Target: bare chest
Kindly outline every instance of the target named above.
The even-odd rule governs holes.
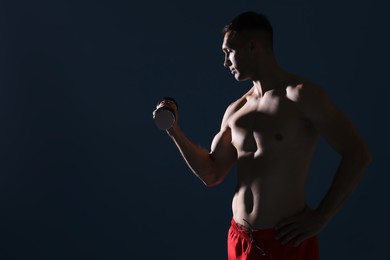
[[[269,94],[260,99],[248,99],[246,103],[232,115],[229,121],[229,125],[232,135],[232,142],[239,153],[256,153],[261,154],[268,150],[282,150],[296,145],[300,142],[303,143],[308,136],[309,126],[297,104],[286,97],[282,96],[276,96]]]

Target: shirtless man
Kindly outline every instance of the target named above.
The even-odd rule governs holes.
[[[325,226],[355,189],[366,167],[371,159],[366,145],[351,122],[333,103],[321,88],[307,80],[283,70],[277,63],[274,56],[272,42],[273,33],[272,26],[264,15],[251,12],[246,12],[236,17],[224,30],[222,49],[225,55],[224,66],[229,69],[237,81],[251,80],[254,86],[245,94],[226,109],[219,132],[212,141],[210,153],[189,140],[180,129],[177,121],[167,132],[177,146],[184,159],[194,174],[210,187],[221,183],[235,164],[237,164],[237,186],[232,203],[233,218],[228,237],[228,259],[304,259],[314,260],[319,258],[316,236]],[[306,206],[305,192],[310,163],[321,135],[342,158],[331,187],[317,208],[311,209]],[[162,102],[162,106],[167,106],[174,110],[178,120],[178,111],[172,102]]]

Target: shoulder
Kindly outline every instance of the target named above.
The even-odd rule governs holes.
[[[329,97],[326,91],[319,85],[309,81],[305,80],[301,80],[296,83],[291,85],[286,88],[286,95],[290,100],[302,105],[307,105],[325,102],[329,101]]]
[[[230,119],[233,114],[234,114],[240,109],[244,106],[247,101],[247,97],[249,92],[247,93],[238,99],[230,103],[226,109],[224,114],[221,127],[223,128],[224,127],[228,126],[229,119]]]
[[[330,97],[323,88],[316,84],[304,84],[300,87],[299,92],[299,98],[297,103],[303,113],[304,117],[318,130],[318,132],[328,137],[328,139],[334,138],[333,131],[338,128],[340,129],[345,127],[350,124],[349,120],[346,116],[331,99]]]
[[[305,117],[312,120],[319,117],[323,117],[327,114],[332,114],[336,107],[332,101],[330,97],[324,88],[318,84],[312,82],[305,79],[300,78],[299,80],[290,85],[286,89],[286,94],[287,98],[294,102],[299,106]]]

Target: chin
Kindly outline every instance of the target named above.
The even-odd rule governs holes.
[[[239,73],[235,73],[234,76],[234,77],[237,81],[241,81],[242,79],[241,80],[241,75]]]
[[[235,79],[238,81],[245,81],[249,79],[248,77],[243,77],[242,75],[236,74],[235,75]]]

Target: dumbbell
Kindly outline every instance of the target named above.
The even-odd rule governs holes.
[[[159,129],[163,130],[167,130],[171,128],[174,123],[176,119],[176,117],[174,111],[169,107],[164,105],[164,103],[173,103],[177,106],[175,107],[178,108],[178,104],[175,99],[174,99],[170,97],[165,97],[157,103],[157,108],[153,113],[153,118],[154,122]]]

